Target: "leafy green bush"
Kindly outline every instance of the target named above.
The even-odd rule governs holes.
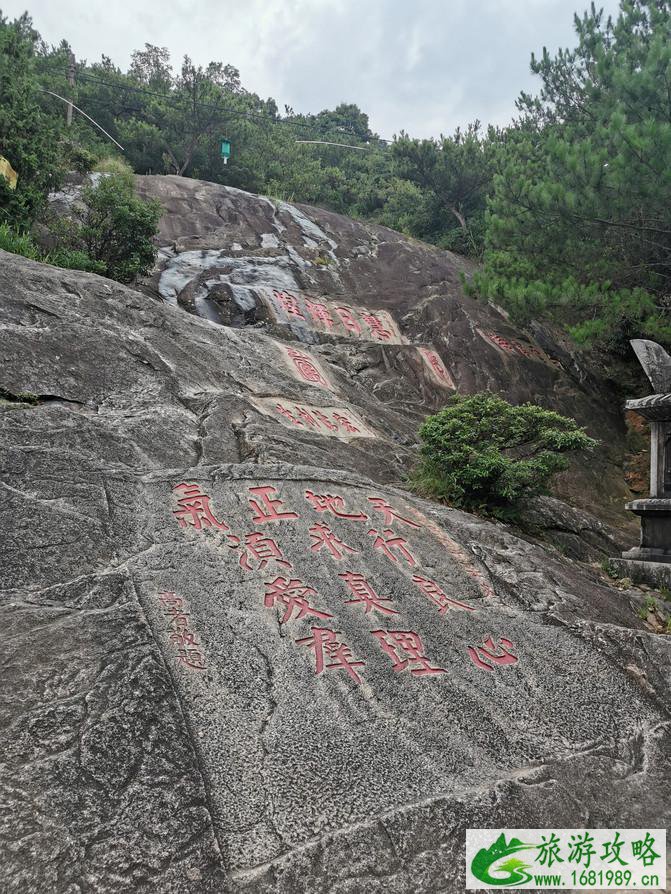
[[[0,177],[0,220],[21,231],[28,229],[39,211],[45,204],[47,191],[58,188],[64,169],[60,140],[64,120],[61,108],[54,112],[52,101],[46,99],[40,88],[37,67],[40,39],[27,14],[10,23],[0,12],[0,154],[6,157],[18,175],[17,189],[10,189],[4,177]]]
[[[86,207],[80,221],[63,217],[55,217],[48,225],[56,247],[46,252],[41,251],[28,234],[21,234],[7,224],[0,224],[0,249],[68,269],[75,269],[101,274],[122,282],[129,282],[148,271],[154,263],[155,251],[152,239],[157,230],[161,207],[159,202],[145,202],[134,195],[132,174],[120,168],[121,173],[105,174],[96,185],[83,189],[82,194]]]
[[[553,475],[568,467],[566,452],[593,448],[596,444],[572,419],[531,404],[515,406],[491,394],[482,393],[469,396],[454,396],[440,412],[427,418],[420,428],[421,463],[413,478],[414,488],[419,492],[467,509],[480,511],[500,517],[511,517],[522,498],[544,492]]]
[[[106,156],[95,163],[92,170],[97,173],[115,174],[123,178],[128,184],[132,186],[134,178],[134,173],[132,167],[123,159],[117,156]]]
[[[85,147],[74,141],[67,141],[63,140],[63,149],[68,168],[73,170],[79,173],[86,174],[93,170],[96,163],[96,155],[91,151]]]
[[[50,251],[40,259],[46,263],[66,269],[73,269],[105,275],[106,269],[104,262],[90,257],[86,252],[81,250],[62,247],[58,247]]]
[[[6,224],[0,224],[0,249],[66,269],[76,269],[100,274],[104,274],[106,268],[103,262],[92,258],[83,250],[64,247],[55,248],[45,253],[35,244],[30,235],[18,233]]]
[[[5,223],[0,223],[0,249],[9,252],[15,253],[34,260],[39,259],[39,251],[30,236],[26,234],[21,234]]]
[[[83,190],[82,197],[87,207],[77,238],[86,254],[102,264],[104,275],[122,282],[131,282],[136,276],[146,274],[153,266],[156,250],[151,239],[156,234],[162,206],[156,201],[144,201],[134,195],[132,179],[127,177],[125,173],[114,173],[103,176],[96,185]]]

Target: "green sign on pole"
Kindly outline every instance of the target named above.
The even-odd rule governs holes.
[[[222,139],[220,145],[220,152],[221,156],[224,160],[224,164],[226,164],[231,154],[231,145],[230,141]]]

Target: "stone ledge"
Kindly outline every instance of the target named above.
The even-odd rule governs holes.
[[[633,583],[643,583],[656,589],[663,588],[671,589],[671,563],[636,560],[622,558],[620,559],[610,559],[608,563],[624,577],[628,577]]]
[[[632,501],[626,504],[626,509],[635,513],[666,513],[671,514],[671,498],[644,498]]]

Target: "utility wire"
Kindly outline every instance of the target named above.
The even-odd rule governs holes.
[[[356,146],[348,144],[338,143],[329,141],[311,140],[296,140],[295,142],[299,144],[311,144],[335,146],[363,151],[371,151],[371,147],[365,146]]]
[[[116,145],[123,151],[125,151],[124,147],[113,138],[107,131],[85,112],[69,100],[53,92],[40,87],[39,88],[40,90],[61,100],[79,112],[90,121],[110,139]]]

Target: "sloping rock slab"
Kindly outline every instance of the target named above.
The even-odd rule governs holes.
[[[0,851],[4,890],[18,894],[153,892],[462,892],[464,829],[469,826],[667,826],[671,820],[670,710],[671,638],[645,631],[622,594],[554,553],[513,537],[507,528],[426,503],[393,486],[411,454],[413,420],[358,382],[351,353],[325,349],[318,358],[343,403],[295,380],[272,339],[255,331],[232,333],[107,281],[0,255],[2,403],[0,618],[3,658]],[[253,401],[276,395],[309,406],[352,406],[379,436],[345,441],[298,426],[288,427],[254,410]]]

